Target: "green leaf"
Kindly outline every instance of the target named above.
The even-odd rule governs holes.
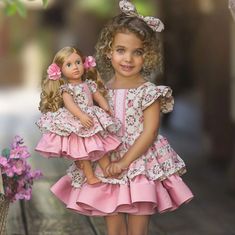
[[[136,1],[135,4],[137,10],[139,14],[146,16],[150,15],[154,16],[155,12],[155,9],[154,4],[150,3],[152,2],[146,2],[148,3],[141,1]]]
[[[10,155],[10,149],[8,148],[6,148],[2,150],[2,156],[6,157],[7,159]]]
[[[15,4],[6,4],[5,8],[4,9],[5,14],[9,16],[11,16],[15,14],[17,10],[17,8]]]
[[[25,17],[26,17],[27,13],[26,9],[23,3],[17,0],[15,0],[16,8],[17,8],[17,12],[18,12],[20,16]]]
[[[48,4],[48,0],[42,0],[44,8],[45,7],[46,8]]]

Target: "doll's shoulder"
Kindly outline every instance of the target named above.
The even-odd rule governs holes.
[[[74,88],[71,84],[67,83],[60,86],[60,93],[63,94],[61,93],[66,92],[70,94],[70,95],[74,95]]]
[[[90,79],[86,79],[85,82],[92,93],[96,92],[97,90],[97,83],[94,81]]]

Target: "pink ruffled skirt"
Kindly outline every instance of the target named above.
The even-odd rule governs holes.
[[[71,187],[71,178],[67,175],[63,177],[56,183],[52,186],[51,190],[58,199],[65,203],[66,207],[79,213],[90,216],[102,216],[113,215],[119,213],[127,213],[137,215],[150,215],[157,212],[161,213],[167,211],[171,211],[177,208],[182,204],[188,202],[193,198],[193,194],[187,186],[178,175],[174,174],[162,181],[157,180],[153,181],[148,180],[144,175],[139,175],[129,181],[129,185],[123,184],[116,184],[102,183],[94,185],[85,184],[80,188]]]
[[[95,161],[99,159],[107,153],[117,148],[121,143],[117,138],[110,134],[108,134],[104,137],[98,133],[89,137],[81,137],[73,133],[68,136],[61,136],[54,133],[49,132],[44,134],[38,143],[35,149],[38,152],[43,156],[48,158],[51,157],[65,157],[72,160],[88,160]]]

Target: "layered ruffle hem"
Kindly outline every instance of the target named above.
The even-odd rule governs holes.
[[[63,108],[60,109],[56,112],[49,112],[42,115],[42,116],[36,124],[43,133],[43,134],[36,147],[35,150],[45,157],[65,157],[72,160],[88,160],[95,161],[101,158],[105,154],[117,148],[122,142],[117,138],[115,134],[119,129],[121,125],[118,120],[114,119],[97,106],[90,106],[84,111],[93,119],[93,126],[90,128],[86,128],[81,124],[80,120],[71,114],[67,109]]]
[[[141,166],[135,163],[140,161],[135,161],[130,165],[128,170],[124,172],[118,179],[110,178],[104,178],[97,164],[96,171],[96,175],[101,179],[101,183],[94,185],[88,185],[81,169],[76,168],[75,164],[71,165],[67,172],[68,173],[52,186],[51,190],[55,195],[59,199],[65,204],[67,208],[88,216],[102,216],[113,215],[119,213],[127,213],[137,215],[150,215],[156,213],[160,213],[174,210],[184,203],[189,202],[193,197],[192,192],[179,176],[185,172],[185,166],[182,160],[169,145],[166,139],[160,136],[154,146],[158,148],[157,154],[159,159],[151,157],[152,162],[145,161],[145,165]],[[151,150],[144,155],[153,154]]]
[[[68,136],[60,136],[56,134],[52,133],[45,133],[40,140],[37,145],[35,149],[41,155],[48,158],[59,157],[64,157],[71,160],[87,160],[96,161],[103,157],[107,153],[117,148],[121,143],[118,139],[110,134],[108,134],[104,137],[99,134],[99,133],[92,136],[84,138],[77,135],[73,133]]]

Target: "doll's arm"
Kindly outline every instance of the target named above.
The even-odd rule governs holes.
[[[95,91],[97,92],[93,93],[93,98],[98,104],[102,109],[111,114],[110,107],[107,101],[99,91]]]
[[[155,140],[158,131],[160,120],[160,103],[159,101],[155,101],[154,103],[144,110],[144,116],[143,131],[133,144],[129,149],[122,159],[115,163],[111,163],[106,170],[108,175],[114,175],[119,174],[125,169],[135,160],[145,153]]]
[[[73,100],[73,98],[69,93],[65,92],[64,91],[62,95],[63,99],[65,108],[69,110],[69,112],[78,118],[80,118],[79,119],[84,127],[89,128],[92,126],[93,126],[93,122],[91,117],[90,117],[80,109],[77,105]]]

